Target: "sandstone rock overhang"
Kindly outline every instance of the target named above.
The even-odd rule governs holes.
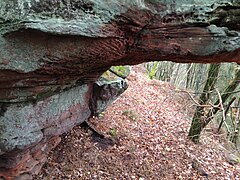
[[[72,85],[78,81],[93,81],[112,65],[135,64],[148,61],[163,60],[179,62],[199,62],[204,63],[227,62],[240,62],[240,3],[234,0],[208,0],[204,1],[188,0],[173,1],[169,0],[126,0],[122,1],[112,0],[107,1],[99,0],[77,0],[67,1],[29,0],[13,1],[1,0],[0,5],[0,40],[1,44],[0,53],[0,86],[1,90],[0,97],[0,102],[17,102],[37,99],[40,94],[44,96],[53,95],[50,93],[46,93],[51,85],[51,91],[58,92]]]
[[[95,97],[96,105],[91,101],[99,90],[99,86],[93,83],[99,78],[101,74],[114,65],[131,65],[149,61],[172,61],[182,63],[201,63],[240,62],[240,2],[236,0],[140,0],[47,0],[19,0],[15,1],[1,0],[0,5],[0,158],[3,163],[0,167],[0,176],[8,178],[23,175],[28,172],[31,176],[44,161],[44,155],[59,142],[58,136],[91,116],[91,107],[96,111],[97,106],[105,107],[102,96]],[[30,159],[34,167],[23,166]],[[5,168],[3,172],[1,168]]]

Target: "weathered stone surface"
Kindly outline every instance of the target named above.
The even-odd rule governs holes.
[[[31,99],[37,99],[39,94],[50,95],[57,93],[64,88],[63,84],[71,87],[76,80],[87,78],[94,79],[111,66],[122,64],[135,64],[146,61],[161,60],[169,60],[179,62],[211,62],[232,61],[239,62],[239,49],[240,45],[239,30],[240,5],[237,1],[229,0],[212,0],[197,2],[184,0],[176,1],[168,0],[164,1],[160,0],[153,1],[147,0],[104,1],[100,0],[48,1],[20,0],[10,1],[4,0],[0,2],[0,25],[0,66],[1,88],[0,101],[25,101]]]
[[[239,30],[240,5],[235,1],[212,0],[199,2],[182,0],[178,1],[169,0],[165,1],[158,0],[154,1],[133,0],[118,1],[114,0],[106,1],[97,0],[79,1],[48,1],[44,0],[36,1],[30,0],[12,1],[2,0],[0,4],[0,45],[0,78],[0,102],[15,102],[36,100],[50,96],[75,85],[80,81],[95,80],[112,65],[125,64],[135,64],[146,61],[159,60],[169,60],[179,62],[211,62],[232,61],[239,62],[240,35]]]
[[[43,166],[47,159],[47,155],[56,145],[60,143],[61,139],[60,137],[56,136],[47,140],[47,139],[43,140],[36,145],[36,146],[29,148],[25,150],[12,151],[11,153],[0,156],[0,179],[3,178],[8,180],[9,179],[19,179],[28,180],[32,179],[32,175],[38,174],[42,166]]]
[[[90,106],[92,113],[93,116],[96,116],[103,112],[107,107],[110,104],[121,94],[126,90],[128,86],[126,81],[125,78],[130,74],[130,70],[131,70],[130,66],[114,66],[116,67],[112,67],[107,71],[94,83],[93,90],[93,95],[90,102]]]
[[[137,64],[145,61],[164,60],[179,62],[201,62],[205,63],[212,62],[240,62],[240,39],[239,30],[240,6],[238,1],[232,0],[208,0],[204,1],[184,0],[175,1],[171,0],[126,0],[122,1],[112,0],[108,1],[96,0],[67,1],[63,0],[55,1],[41,0],[37,1],[31,0],[12,1],[2,0],[0,4],[0,68],[0,89],[0,102],[14,102],[34,100],[43,97],[45,98],[59,92],[68,87],[72,87],[80,80],[95,80],[112,65],[129,64]]]
[[[8,169],[8,175],[1,170],[0,175],[6,178],[22,174],[22,178],[30,177],[32,173],[25,173],[32,170],[26,166],[27,159],[34,159],[30,149],[42,143],[48,144],[48,140],[67,131],[85,120],[93,113],[99,113],[111,100],[110,96],[114,98],[126,88],[125,83],[121,80],[110,85],[93,84],[101,74],[114,65],[136,64],[148,61],[163,60],[179,62],[199,62],[203,63],[226,62],[235,62],[240,63],[240,4],[238,0],[204,0],[200,1],[190,0],[125,0],[121,1],[115,0],[25,0],[0,0],[0,158],[2,162],[5,156],[5,165],[1,164],[2,169]],[[30,160],[36,170],[40,161]],[[17,153],[11,159],[12,153]],[[37,147],[35,153],[40,151]]]
[[[98,115],[106,109],[108,105],[110,105],[113,101],[117,99],[118,96],[124,92],[127,88],[127,83],[124,79],[120,78],[118,80],[110,81],[110,82],[105,79],[105,78],[101,78],[94,84],[93,88],[93,92],[94,96],[91,101],[91,107],[93,115]]]
[[[24,103],[10,104],[6,107],[7,110],[0,117],[0,125],[1,129],[0,142],[0,154],[4,154],[5,152],[9,152],[15,149],[19,149],[21,150],[33,144],[40,142],[43,138],[45,136],[59,135],[71,129],[75,125],[79,124],[89,118],[91,113],[88,105],[92,90],[92,87],[89,85],[81,85],[83,86],[76,87],[45,99],[44,101],[40,101],[35,104],[28,103]]]
[[[106,106],[113,102],[127,87],[126,81],[121,78],[110,80],[102,77],[95,83],[84,84],[80,86],[75,87],[32,104],[27,102],[23,103],[4,103],[1,109],[5,109],[0,116],[0,125],[1,129],[0,140],[0,178],[11,179],[16,177],[20,179],[31,179],[32,175],[37,174],[46,160],[47,154],[60,142],[60,138],[58,136],[87,120],[92,114],[100,113],[105,110]]]

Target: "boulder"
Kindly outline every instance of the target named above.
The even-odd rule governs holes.
[[[90,105],[92,112],[92,116],[97,116],[103,112],[113,101],[117,99],[117,97],[123,93],[127,88],[127,83],[125,79],[130,73],[130,67],[128,66],[115,66],[117,67],[112,67],[107,71],[94,83],[93,90],[93,97],[91,100]]]

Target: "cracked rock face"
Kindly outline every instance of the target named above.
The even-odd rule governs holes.
[[[99,114],[108,104],[126,89],[126,84],[124,80],[120,80],[102,84],[103,80],[97,81],[100,76],[112,66],[121,65],[131,65],[149,61],[161,61],[165,60],[183,63],[195,63],[240,62],[240,5],[238,0],[204,0],[197,2],[193,0],[126,0],[122,1],[114,0],[74,0],[70,1],[64,0],[0,0],[0,159],[4,164],[0,164],[0,168],[8,169],[8,175],[0,169],[0,177],[14,177],[14,172],[30,172],[38,172],[24,165],[27,159],[37,166],[43,158],[34,158],[49,152],[40,150],[38,145],[53,147],[58,143],[58,136],[95,114]],[[22,173],[24,177],[30,175]],[[21,171],[19,167],[26,170]],[[51,138],[56,138],[52,142]]]

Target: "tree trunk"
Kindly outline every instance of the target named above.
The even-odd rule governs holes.
[[[212,120],[213,116],[214,115],[219,111],[219,107],[216,107],[220,102],[219,98],[214,104],[215,107],[211,110],[208,111],[207,116],[206,114],[204,118],[203,110],[204,112],[204,108],[200,106],[198,106],[194,115],[191,127],[190,128],[188,136],[193,142],[198,143],[202,129],[207,126],[210,121]],[[224,104],[228,98],[234,91],[238,86],[240,82],[240,69],[237,69],[233,80],[229,85],[224,91],[221,96],[222,102]],[[209,91],[207,91],[208,93],[207,92],[208,96],[203,93],[200,98],[200,104],[202,105],[206,104],[208,99],[209,99]],[[212,86],[205,85],[204,90],[205,93],[206,91],[206,89]],[[211,79],[212,83],[214,83],[215,80]],[[205,83],[207,84],[209,81],[209,80]],[[214,73],[213,73],[213,74],[217,75]]]
[[[233,133],[230,135],[230,139],[232,143],[236,144],[237,148],[238,147],[238,143],[240,143],[240,96],[238,99],[237,105],[236,103],[237,108],[234,119],[232,120],[235,120],[235,124]]]
[[[193,142],[197,143],[199,142],[200,134],[202,130],[206,125],[206,121],[204,117],[204,109],[205,111],[204,105],[207,105],[207,103],[209,99],[210,94],[214,89],[214,87],[217,81],[219,70],[221,65],[219,64],[211,64],[209,68],[207,81],[204,88],[203,92],[200,97],[199,100],[199,105],[201,106],[197,106],[192,122],[189,132],[188,136]]]

